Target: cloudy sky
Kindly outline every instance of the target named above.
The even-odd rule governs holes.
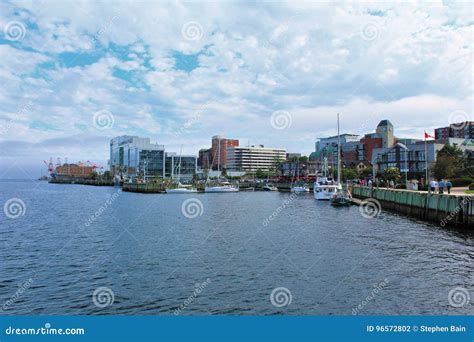
[[[211,136],[217,134],[241,139],[241,144],[262,144],[308,154],[313,151],[315,138],[335,134],[336,112],[341,114],[341,131],[361,134],[373,131],[380,119],[390,119],[395,126],[396,135],[402,137],[422,137],[423,131],[472,118],[474,16],[471,4],[452,1],[434,1],[427,4],[387,2],[341,5],[319,2],[279,2],[257,3],[231,2],[142,2],[54,1],[41,0],[32,2],[0,1],[0,178],[37,176],[44,167],[42,160],[51,157],[68,157],[69,161],[91,160],[107,164],[109,138],[124,134],[146,136],[165,146],[167,150],[195,154],[201,148],[209,146]]]

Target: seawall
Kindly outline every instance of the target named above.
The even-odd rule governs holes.
[[[469,228],[474,228],[474,201],[472,201],[472,196],[467,195],[430,194],[423,192],[404,190],[380,188],[373,188],[357,186],[352,186],[351,191],[353,196],[362,200],[370,198],[374,199],[380,203],[381,208],[398,212],[406,215],[433,222],[443,226],[453,226]],[[365,205],[363,200],[362,205]]]

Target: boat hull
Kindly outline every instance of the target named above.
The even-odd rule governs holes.
[[[311,191],[308,189],[310,188],[304,187],[293,187],[292,189],[291,187],[291,192],[296,193],[303,193]]]
[[[224,193],[233,192],[237,192],[240,190],[237,188],[225,186],[216,186],[214,187],[206,187],[205,190],[206,193]]]
[[[166,189],[165,192],[168,193],[184,194],[189,193],[195,193],[199,192],[195,189],[189,189],[178,188],[174,189]]]

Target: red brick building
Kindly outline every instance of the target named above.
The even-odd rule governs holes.
[[[217,135],[212,137],[211,158],[210,162],[213,170],[218,170],[218,169],[222,170],[223,168],[227,168],[226,159],[227,161],[227,147],[239,147],[239,139],[227,139],[222,136]]]
[[[383,144],[383,140],[381,136],[379,134],[375,133],[370,133],[372,134],[366,134],[361,140],[362,145],[363,143],[364,148],[363,153],[363,157],[365,161],[371,162],[372,158],[372,153],[375,148],[381,148]]]

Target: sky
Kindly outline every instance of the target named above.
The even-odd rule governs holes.
[[[165,145],[166,150],[197,155],[197,150],[210,146],[211,137],[218,134],[239,139],[244,146],[261,144],[307,155],[313,151],[315,139],[336,134],[336,114],[341,115],[341,132],[359,134],[372,133],[380,120],[388,119],[395,125],[395,136],[422,138],[424,130],[432,132],[434,128],[472,119],[473,105],[473,65],[474,17],[472,3],[455,1],[346,3],[319,2],[254,2],[54,1],[0,1],[0,178],[30,178],[46,172],[45,160],[67,157],[69,162],[92,160],[106,167],[111,138],[123,134],[150,137],[153,142]]]

